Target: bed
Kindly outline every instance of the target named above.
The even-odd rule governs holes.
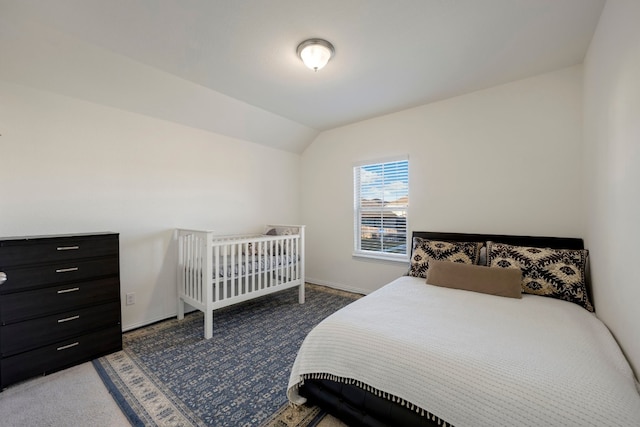
[[[305,270],[304,243],[304,225],[267,225],[263,234],[231,235],[218,235],[211,231],[201,230],[177,229],[178,255],[177,281],[178,297],[177,319],[184,319],[185,304],[204,312],[204,339],[210,339],[213,335],[213,316],[214,310],[297,286],[299,303],[303,304],[305,300],[304,284]]]
[[[640,396],[637,382],[630,367],[608,329],[593,313],[586,286],[585,274],[587,254],[581,239],[450,233],[414,232],[410,272],[331,315],[310,332],[301,346],[291,371],[287,394],[294,406],[306,403],[318,405],[352,426],[441,426],[586,426],[640,426]],[[452,278],[435,273],[454,267],[458,278],[470,272],[477,275],[460,283],[446,282]],[[569,283],[568,291],[558,284],[548,287],[549,274]],[[491,281],[489,290],[472,287],[483,281]],[[518,295],[511,295],[515,281]]]

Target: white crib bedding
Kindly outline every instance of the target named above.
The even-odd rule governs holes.
[[[255,273],[269,272],[276,269],[294,265],[299,261],[299,256],[285,255],[242,255],[233,258],[227,255],[227,261],[225,266],[224,257],[220,256],[218,265],[220,266],[218,273],[218,277],[225,277],[229,278],[234,277],[251,275]],[[216,271],[214,271],[212,276],[216,277]]]
[[[287,393],[290,401],[298,404],[305,401],[298,393],[298,386],[308,378],[325,378],[354,383],[381,396],[388,396],[426,415],[430,414],[457,427],[474,426],[625,426],[640,425],[640,396],[630,367],[606,326],[592,314],[577,305],[564,301],[532,295],[523,295],[522,299],[507,298],[467,291],[426,285],[424,278],[402,277],[333,314],[311,331],[302,344],[292,369]]]

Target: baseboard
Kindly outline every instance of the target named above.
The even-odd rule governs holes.
[[[333,282],[307,277],[305,277],[305,282],[318,285],[326,286],[331,288],[349,292],[361,294],[366,295],[372,291],[351,286]]]
[[[131,331],[137,329],[162,321],[172,318],[177,316],[177,312],[175,315],[166,315],[152,319],[148,319],[142,322],[140,322],[133,324],[127,325],[123,325],[123,327],[122,331],[125,332]]]
[[[152,319],[148,319],[144,321],[133,324],[127,325],[123,325],[122,333],[126,332],[141,328],[156,323],[171,319],[177,318],[177,312],[171,313],[157,317]],[[197,310],[193,309],[191,310],[185,310],[185,315],[192,312]]]

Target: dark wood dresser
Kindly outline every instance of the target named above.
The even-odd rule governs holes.
[[[33,376],[47,374],[122,349],[119,261],[119,235],[114,233],[0,238],[0,390],[11,384]]]

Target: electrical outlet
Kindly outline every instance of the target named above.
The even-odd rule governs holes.
[[[127,293],[126,296],[126,305],[131,305],[135,304],[135,293]]]

